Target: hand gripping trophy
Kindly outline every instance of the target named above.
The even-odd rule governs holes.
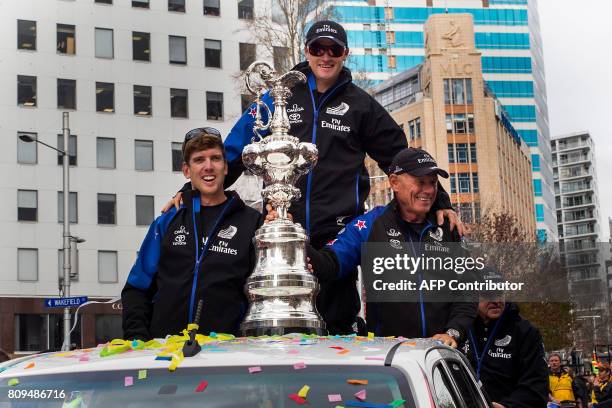
[[[300,198],[300,190],[294,186],[298,179],[312,169],[317,161],[318,152],[315,144],[299,142],[299,139],[288,134],[290,125],[286,110],[287,98],[291,95],[290,88],[300,82],[306,82],[306,76],[294,70],[279,76],[267,62],[256,61],[250,65],[246,72],[246,86],[256,97],[256,111],[253,142],[244,148],[242,155],[244,165],[254,174],[262,177],[264,181],[263,197],[278,214],[279,218],[264,225],[255,234],[256,262],[255,268],[244,287],[250,304],[247,314],[241,326],[242,335],[273,335],[291,333],[325,334],[325,324],[316,310],[315,299],[318,289],[317,279],[307,270],[305,245],[308,238],[303,228],[288,218],[287,212],[292,200]],[[268,88],[273,99],[274,109],[273,114],[261,98]],[[267,110],[267,123],[262,122],[261,108]],[[272,134],[262,137],[260,132],[269,130]]]

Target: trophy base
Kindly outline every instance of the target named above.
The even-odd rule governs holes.
[[[296,319],[271,319],[267,320],[253,321],[243,323],[241,326],[241,332],[243,336],[265,336],[284,335],[294,333],[319,335],[323,336],[328,334],[323,321],[318,320],[312,321]]]

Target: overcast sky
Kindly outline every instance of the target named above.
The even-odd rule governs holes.
[[[538,0],[543,44],[549,118],[551,137],[580,130],[588,130],[595,143],[599,197],[600,201],[601,239],[607,241],[609,237],[608,217],[612,215],[612,134],[610,122],[612,121],[612,0]]]

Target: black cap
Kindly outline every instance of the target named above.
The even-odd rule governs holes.
[[[332,40],[338,44],[347,47],[347,37],[346,32],[342,26],[338,23],[330,20],[322,20],[314,23],[307,32],[306,39],[306,45],[308,45],[314,41],[321,38],[327,38]]]
[[[438,167],[437,164],[431,155],[422,149],[414,148],[409,147],[401,151],[394,156],[389,170],[389,174],[399,174],[406,173],[418,177],[436,173],[437,174],[444,178],[448,178],[449,176],[448,172]]]

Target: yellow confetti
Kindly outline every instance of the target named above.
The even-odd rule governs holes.
[[[374,339],[374,333],[372,332],[368,332],[368,339]]]
[[[304,385],[300,390],[298,393],[298,396],[302,398],[306,398],[308,393],[310,389],[311,388],[307,385]]]
[[[146,379],[147,377],[147,370],[142,369],[144,370],[139,370],[138,375],[138,379],[141,380]]]

